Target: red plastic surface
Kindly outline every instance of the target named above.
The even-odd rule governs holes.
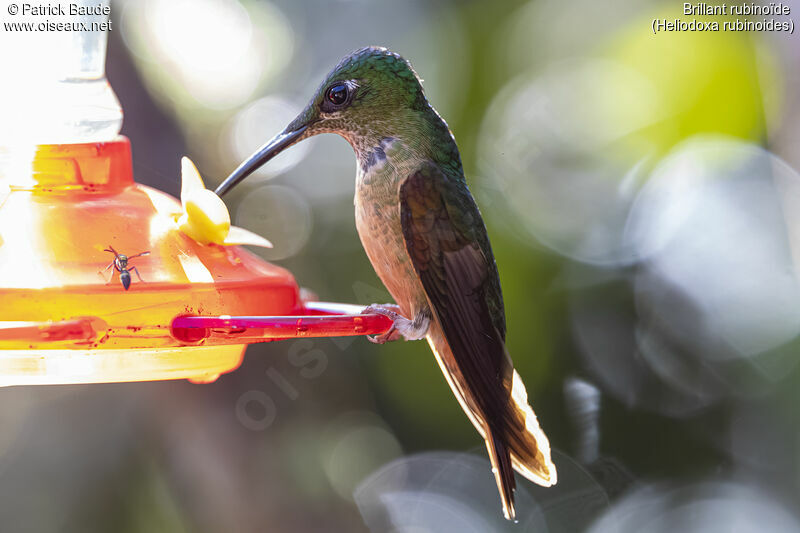
[[[173,336],[179,343],[194,344],[199,343],[221,345],[250,343],[301,337],[352,336],[384,333],[392,326],[391,320],[380,314],[361,314],[362,307],[354,305],[323,302],[307,302],[303,309],[304,315],[278,316],[179,316],[172,321],[171,330]],[[96,317],[80,317],[61,321],[31,322],[0,322],[0,343],[58,343],[82,346],[106,334],[108,327],[104,321]],[[148,329],[165,328],[165,325],[149,324]]]
[[[180,341],[190,343],[203,342],[207,344],[232,344],[262,342],[274,340],[301,337],[351,336],[383,333],[391,327],[392,321],[383,315],[373,314],[361,314],[362,307],[321,302],[308,302],[303,310],[310,315],[285,316],[181,316],[172,321],[172,335]]]
[[[107,326],[104,321],[96,317],[81,317],[68,320],[41,322],[0,322],[0,343],[5,342],[39,343],[56,342],[89,343],[106,332]]]

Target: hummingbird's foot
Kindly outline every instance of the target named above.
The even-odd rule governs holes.
[[[392,304],[380,305],[376,303],[365,308],[362,314],[374,313],[383,315],[389,318],[393,321],[392,327],[386,332],[382,334],[374,336],[367,336],[368,340],[377,344],[383,344],[390,341],[398,340],[402,337],[406,340],[418,340],[425,337],[429,328],[430,322],[430,312],[419,312],[413,321],[399,314],[399,306]]]
[[[369,341],[376,344],[384,344],[388,342],[399,340],[402,336],[400,332],[393,325],[388,331],[382,334],[372,336],[368,335],[366,336]]]
[[[395,304],[371,304],[362,310],[361,314],[380,314],[388,317],[394,320],[396,317],[401,316],[401,309],[399,305]]]

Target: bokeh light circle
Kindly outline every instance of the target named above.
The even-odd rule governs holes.
[[[643,172],[641,154],[650,152],[647,147],[626,145],[630,134],[660,119],[663,112],[657,92],[647,80],[635,71],[610,60],[587,60],[564,61],[537,75],[524,75],[515,79],[498,94],[487,111],[481,132],[479,150],[481,172],[493,179],[496,188],[502,192],[521,224],[521,229],[558,253],[577,260],[595,264],[626,264],[636,259],[621,237],[629,205]]]
[[[679,531],[687,533],[725,533],[735,531],[739,533],[760,533],[766,531],[773,533],[800,533],[800,522],[786,509],[760,490],[741,484],[720,482],[699,484],[686,487],[671,487],[660,485],[641,487],[624,497],[589,529],[589,533],[663,533]]]
[[[260,83],[273,77],[285,67],[293,52],[293,34],[288,21],[275,6],[267,2],[245,6],[237,0],[128,0],[123,3],[121,31],[128,48],[143,62],[145,78],[161,97],[186,105],[188,96],[195,103],[186,107],[201,107],[209,109],[226,109],[240,104],[248,100]],[[273,52],[277,49],[281,50],[280,55]]]
[[[228,125],[223,131],[222,140],[226,152],[231,153],[234,160],[242,162],[287,126],[302,108],[278,96],[267,96],[254,101],[235,114]],[[272,177],[282,174],[296,165],[305,157],[313,144],[314,139],[307,139],[286,150],[255,171],[249,181],[262,177]]]
[[[293,256],[306,244],[311,234],[313,223],[311,208],[308,202],[299,194],[289,187],[277,185],[264,185],[249,191],[237,207],[235,217],[236,224],[265,237],[273,243],[273,249],[259,248],[257,253],[269,260],[279,260]]]
[[[338,495],[347,500],[351,500],[358,484],[373,471],[403,455],[402,449],[397,439],[380,417],[368,412],[353,411],[345,413],[332,421],[328,427],[323,440],[326,444],[321,457],[322,463],[329,482]]]
[[[648,261],[636,279],[637,302],[640,308],[652,309],[659,319],[680,328],[686,341],[696,346],[706,359],[730,359],[757,355],[779,347],[800,335],[800,284],[798,280],[795,259],[800,257],[800,228],[792,223],[800,203],[800,175],[778,158],[756,145],[728,138],[696,137],[682,144],[659,165],[637,198],[626,228],[627,241]],[[686,312],[669,294],[681,293],[697,311],[693,324],[686,322]]]

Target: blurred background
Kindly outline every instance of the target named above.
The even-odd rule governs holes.
[[[190,155],[211,187],[221,181],[239,162],[290,122],[339,58],[364,45],[384,45],[408,58],[423,79],[429,99],[448,122],[460,146],[468,181],[485,217],[498,263],[507,307],[509,349],[553,449],[560,484],[545,491],[518,476],[519,525],[505,524],[482,443],[450,392],[425,342],[376,346],[360,338],[285,341],[250,347],[241,368],[206,386],[182,382],[0,389],[0,516],[7,531],[390,531],[407,532],[476,531],[610,532],[667,531],[800,531],[800,417],[798,413],[800,308],[800,68],[800,37],[782,32],[652,33],[652,19],[714,19],[682,16],[683,2],[515,0],[383,1],[118,0],[113,2],[107,73],[126,113],[122,132],[132,140],[136,180],[178,196],[180,155]],[[276,247],[256,252],[287,269],[323,300],[365,304],[390,301],[361,248],[353,222],[354,155],[344,139],[323,135],[290,149],[227,197],[235,223],[270,238]]]

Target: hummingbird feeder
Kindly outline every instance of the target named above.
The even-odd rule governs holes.
[[[359,306],[305,301],[293,275],[238,246],[203,245],[177,228],[174,217],[182,204],[163,192],[135,183],[132,170],[130,141],[118,134],[123,113],[104,75],[106,34],[103,30],[59,33],[3,34],[4,39],[38,38],[27,44],[27,61],[0,67],[15,74],[3,83],[8,96],[0,105],[0,199],[0,385],[114,382],[176,379],[209,382],[239,366],[247,344],[288,338],[376,334],[389,330],[392,321],[378,314],[362,314]]]

